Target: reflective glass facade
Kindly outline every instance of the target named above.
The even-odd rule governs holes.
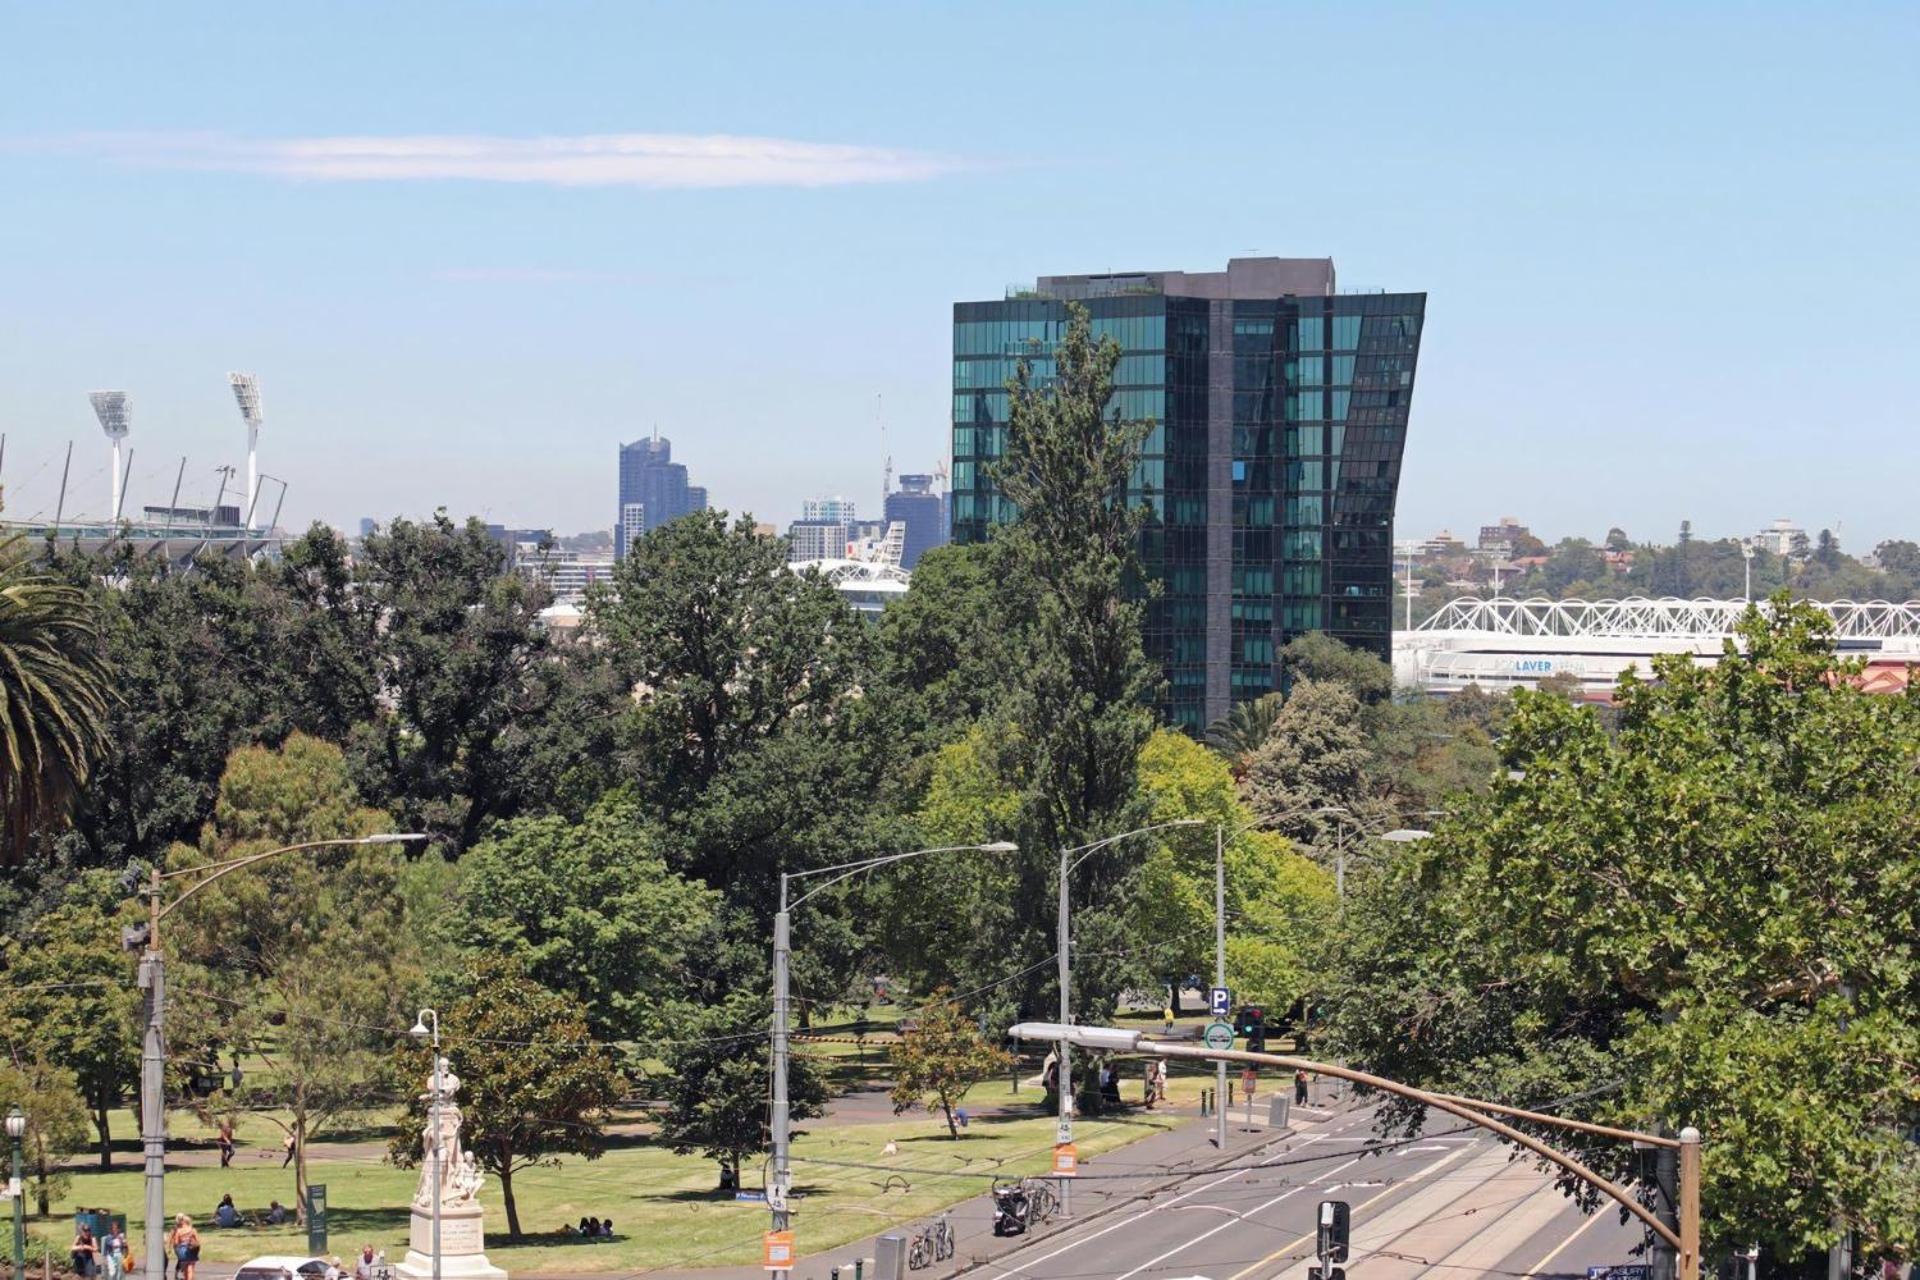
[[[1425,294],[1338,294],[1252,297],[1222,284],[1198,296],[1152,291],[1132,276],[1124,289],[1074,291],[1092,315],[1095,334],[1113,336],[1123,348],[1112,401],[1125,416],[1154,423],[1133,478],[1132,495],[1150,512],[1141,545],[1143,564],[1162,589],[1147,607],[1146,648],[1164,669],[1163,715],[1195,732],[1241,701],[1278,687],[1278,649],[1298,634],[1319,629],[1391,659],[1392,518],[1425,304]],[[1056,297],[1024,297],[955,305],[952,528],[955,541],[978,541],[1012,513],[991,482],[989,469],[1004,447],[1008,378],[1024,353],[1044,378],[1065,324],[1066,303]],[[1168,276],[1168,283],[1226,280],[1213,276]]]

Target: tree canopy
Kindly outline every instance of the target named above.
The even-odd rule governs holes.
[[[1920,1114],[1920,974],[1914,951],[1919,912],[1920,697],[1865,695],[1835,653],[1827,616],[1779,597],[1765,615],[1751,611],[1716,666],[1656,658],[1656,681],[1622,680],[1616,734],[1593,711],[1544,694],[1521,695],[1501,747],[1510,775],[1444,821],[1431,840],[1405,845],[1360,893],[1327,1002],[1339,1048],[1378,1072],[1415,1083],[1522,1104],[1564,1101],[1570,1114],[1632,1125],[1698,1126],[1707,1136],[1704,1171],[1709,1235],[1723,1247],[1757,1240],[1784,1259],[1831,1243],[1835,1215],[1874,1249],[1910,1256],[1920,1244],[1920,1163],[1904,1133]],[[1615,1173],[1628,1171],[1631,1153],[1599,1148],[1586,1154]]]

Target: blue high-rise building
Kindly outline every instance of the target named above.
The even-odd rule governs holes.
[[[623,559],[633,540],[645,532],[690,513],[707,509],[707,489],[689,484],[687,467],[671,460],[671,443],[657,434],[620,446],[618,507],[614,531],[616,557]]]
[[[934,476],[922,474],[905,474],[899,477],[900,489],[885,496],[884,521],[887,525],[897,521],[905,523],[905,540],[901,566],[911,570],[925,552],[943,544],[949,539],[944,496],[934,489]]]
[[[1196,732],[1240,702],[1280,686],[1280,647],[1303,632],[1321,630],[1384,658],[1391,657],[1393,514],[1426,301],[1422,293],[1340,293],[1329,259],[1232,259],[1226,271],[1045,277],[1003,300],[958,303],[954,309],[952,533],[955,541],[977,542],[1014,512],[992,481],[992,468],[1004,450],[1008,407],[1005,385],[1021,358],[1030,359],[1037,380],[1049,379],[1071,301],[1087,306],[1096,337],[1112,337],[1122,348],[1109,412],[1150,425],[1128,497],[1149,511],[1139,546],[1144,569],[1160,588],[1147,602],[1144,643],[1166,677],[1161,711],[1174,723]]]

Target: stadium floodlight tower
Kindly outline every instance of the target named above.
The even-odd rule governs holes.
[[[109,509],[109,523],[119,520],[122,498],[122,442],[130,432],[130,397],[123,391],[96,391],[89,394],[90,402],[102,429],[111,442],[111,505]]]
[[[239,410],[247,428],[247,479],[245,523],[251,527],[257,495],[257,441],[263,418],[260,395],[256,378],[252,374],[235,372],[229,374],[229,379]]]

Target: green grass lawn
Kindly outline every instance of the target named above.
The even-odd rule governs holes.
[[[498,1183],[490,1178],[484,1189],[490,1258],[511,1272],[627,1271],[655,1267],[741,1264],[758,1260],[765,1205],[737,1202],[713,1191],[717,1171],[711,1161],[678,1156],[643,1138],[624,1141],[597,1161],[570,1159],[561,1168],[525,1171],[514,1182],[525,1241],[510,1246]],[[930,1213],[985,1190],[989,1174],[1018,1177],[1048,1170],[1054,1122],[1046,1117],[981,1117],[958,1143],[947,1138],[942,1121],[916,1113],[901,1119],[829,1126],[816,1122],[795,1144],[796,1227],[803,1252],[814,1253]],[[207,1222],[222,1193],[230,1192],[249,1213],[292,1198],[292,1176],[275,1161],[170,1171],[167,1178],[168,1212],[189,1211],[203,1228],[205,1259],[235,1262],[257,1254],[303,1251],[305,1231],[291,1228],[211,1229]],[[417,1176],[371,1159],[329,1160],[318,1146],[309,1164],[311,1178],[328,1186],[330,1250],[343,1256],[370,1242],[397,1262],[406,1249],[409,1199]],[[63,1254],[70,1238],[67,1215],[81,1205],[129,1213],[130,1234],[140,1233],[141,1175],[77,1171],[51,1222],[34,1222],[34,1233]],[[1112,1119],[1082,1119],[1075,1135],[1083,1156],[1105,1151],[1173,1126],[1168,1114],[1138,1112]],[[568,1239],[559,1230],[583,1216],[612,1217],[619,1238],[602,1244]],[[975,1106],[1012,1097],[1003,1081],[976,1090]],[[826,1160],[885,1166],[870,1170],[817,1163]],[[761,1174],[750,1168],[746,1181],[757,1187]],[[1020,1101],[1038,1100],[1031,1088],[1021,1090]],[[897,1143],[897,1155],[882,1154],[889,1139]]]

